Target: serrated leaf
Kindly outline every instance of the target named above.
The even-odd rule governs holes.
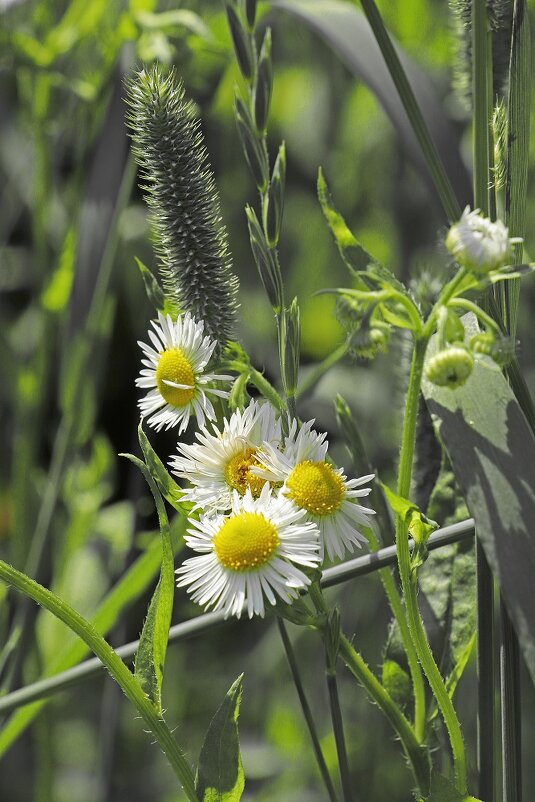
[[[162,715],[161,696],[161,689],[174,597],[174,560],[169,523],[161,495],[146,465],[134,456],[125,454],[130,460],[140,468],[152,492],[158,513],[162,545],[162,561],[159,580],[151,601],[143,627],[135,660],[134,673],[144,691],[160,715]]]
[[[245,783],[240,751],[237,724],[241,699],[243,675],[240,675],[230,688],[210,724],[201,750],[196,780],[196,789],[200,802],[240,802]]]
[[[428,798],[428,802],[482,802],[472,796],[461,794],[459,792],[453,783],[442,775],[435,774],[432,778],[430,794]]]
[[[472,373],[464,386],[454,390],[438,387],[424,379],[423,391],[436,428],[448,452],[455,475],[476,524],[476,531],[496,579],[499,583],[506,606],[517,633],[531,677],[535,680],[535,612],[533,606],[533,578],[535,570],[535,541],[533,537],[531,523],[535,516],[535,439],[509,385],[499,369],[490,359],[482,357],[477,359]],[[462,317],[468,338],[479,331],[474,315],[469,314]],[[435,347],[434,339],[428,349],[431,355]]]

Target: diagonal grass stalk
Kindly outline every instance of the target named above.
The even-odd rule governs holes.
[[[291,642],[287,632],[286,626],[282,618],[278,617],[277,621],[287,660],[310,736],[316,760],[322,779],[331,802],[338,802],[337,795],[328,769],[325,760],[313,716],[306,696],[299,669]]]
[[[0,560],[0,578],[47,610],[63,622],[83,640],[106,667],[111,675],[120,686],[127,697],[134,705],[165,753],[190,802],[198,802],[195,787],[193,773],[168,726],[158,715],[155,708],[141,688],[135,677],[108,643],[98,633],[91,624],[72,608],[50,591],[4,562]]]

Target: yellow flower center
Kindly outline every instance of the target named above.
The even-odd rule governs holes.
[[[279,539],[276,527],[261,514],[257,513],[242,512],[227,519],[214,537],[213,542],[214,551],[219,561],[225,568],[238,572],[252,571],[260,568],[270,560],[279,545]]]
[[[195,377],[191,363],[180,348],[173,348],[162,351],[156,370],[156,379],[158,390],[167,403],[176,407],[186,406],[194,396],[195,388]],[[177,384],[188,385],[190,389],[183,389],[175,387],[166,383],[168,380]]]
[[[317,516],[329,515],[339,508],[343,500],[345,492],[342,477],[333,470],[330,464],[323,462],[313,462],[308,460],[300,463],[294,468],[287,480],[286,485],[289,491],[287,495],[300,507]]]
[[[254,498],[258,498],[264,485],[266,480],[254,474],[251,470],[252,467],[261,465],[256,459],[256,449],[248,447],[234,455],[226,464],[224,473],[227,484],[238,491],[243,496],[249,487]]]

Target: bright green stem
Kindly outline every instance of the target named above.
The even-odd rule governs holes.
[[[250,380],[264,397],[280,412],[284,412],[286,408],[284,401],[273,386],[260,372],[253,368],[251,368],[249,374]]]
[[[352,673],[389,720],[400,739],[408,757],[418,786],[423,795],[427,797],[430,781],[430,768],[428,752],[419,742],[412,727],[399,708],[356,650],[344,635],[340,633],[340,655]]]
[[[314,752],[320,773],[331,802],[338,802],[336,793],[321,747],[314,720],[304,689],[294,651],[286,629],[284,621],[279,617],[277,621],[287,660],[292,676],[312,743]]]
[[[473,302],[465,298],[452,298],[451,302],[451,306],[463,309],[471,312],[488,327],[497,333],[501,337],[502,332],[499,326],[493,318]]]
[[[313,368],[310,371],[300,384],[297,391],[297,397],[301,396],[311,391],[323,376],[338,362],[345,356],[348,350],[348,344],[345,342],[340,345],[322,361]]]
[[[127,697],[134,705],[145,722],[152,732],[169,761],[190,802],[198,802],[192,770],[181,751],[172,733],[164,721],[159,716],[132,673],[110,646],[98,633],[93,626],[72,608],[50,591],[4,562],[0,560],[0,578],[40,605],[62,621],[85,642],[106,667],[111,675],[120,686]]]
[[[486,5],[486,0],[472,0],[472,42],[473,62],[472,85],[473,109],[473,161],[474,183],[474,205],[482,211],[486,217],[489,213],[489,190],[490,184],[489,161],[489,128],[490,116],[488,104],[488,63],[488,23]]]
[[[344,802],[352,802],[353,799],[351,777],[349,767],[343,723],[342,714],[340,704],[336,671],[335,667],[331,670],[328,669],[326,674],[332,723],[336,746]]]
[[[441,161],[402,65],[382,20],[380,13],[374,0],[361,0],[361,5],[371,27],[386,64],[397,90],[425,159],[433,181],[449,220],[454,221],[460,217],[461,211],[445,169]]]
[[[406,523],[403,516],[397,515],[396,520],[396,540],[399,570],[406,607],[409,627],[419,659],[442,714],[450,739],[456,772],[458,789],[461,794],[466,794],[467,787],[465,750],[459,722],[445,684],[431,651],[418,607],[416,582],[411,575],[409,543]],[[416,341],[413,353],[407,394],[398,479],[398,495],[408,498],[410,492],[413,460],[415,444],[418,404],[427,340],[420,339]]]
[[[414,713],[414,726],[416,736],[419,742],[423,742],[425,734],[426,718],[426,704],[424,683],[416,651],[412,639],[408,625],[403,604],[390,569],[386,568],[378,571],[393,614],[400,631],[402,640],[406,653],[413,685],[414,701],[415,706]],[[374,533],[370,530],[368,536],[368,540],[372,549],[376,552],[379,548],[379,543]]]

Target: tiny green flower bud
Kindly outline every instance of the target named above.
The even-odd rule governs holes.
[[[515,354],[515,342],[513,338],[505,336],[496,340],[492,348],[490,356],[499,366],[503,368],[511,362]]]
[[[245,13],[248,25],[250,30],[253,30],[255,22],[257,6],[257,0],[245,0]]]
[[[285,144],[282,143],[274,166],[272,176],[264,206],[264,228],[267,239],[271,247],[275,247],[278,243],[282,221],[284,201],[286,166]]]
[[[225,7],[227,18],[232,39],[237,62],[240,70],[244,78],[250,82],[254,74],[254,58],[252,45],[250,37],[244,29],[237,11],[234,5],[227,0]]]
[[[353,334],[350,341],[350,353],[358,358],[372,360],[379,352],[386,352],[390,336],[390,326],[382,321],[378,321],[368,325],[365,323],[358,329]]]
[[[429,381],[438,386],[446,386],[452,389],[462,386],[470,375],[473,369],[474,359],[468,348],[461,343],[457,343],[441,351],[440,351],[430,358],[427,364],[426,371],[426,375]]]
[[[282,308],[282,278],[280,272],[280,268],[276,260],[275,254],[270,250],[262,230],[255,212],[250,206],[246,206],[246,213],[248,220],[248,224],[251,246],[260,276],[270,302],[274,310],[278,314]]]
[[[522,242],[522,238],[510,238],[507,227],[500,221],[494,222],[480,214],[479,210],[469,211],[469,207],[466,207],[459,221],[451,226],[445,241],[446,247],[460,265],[475,273],[484,274],[498,269],[506,264],[511,257],[511,245]]]
[[[268,119],[273,83],[272,74],[271,45],[271,29],[267,28],[262,45],[257,68],[253,99],[254,118],[257,131],[262,135],[265,131]]]
[[[495,337],[493,333],[488,331],[483,332],[479,332],[470,339],[469,346],[470,350],[475,354],[480,354],[488,356],[491,356],[493,348],[495,344]]]
[[[291,305],[286,311],[285,317],[284,358],[284,385],[285,391],[288,396],[294,396],[296,392],[298,381],[299,362],[300,354],[300,313],[297,298],[294,298]]]

